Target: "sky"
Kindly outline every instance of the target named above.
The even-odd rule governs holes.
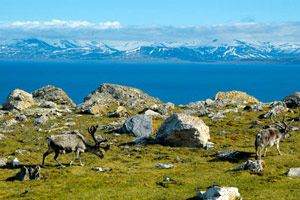
[[[300,0],[83,0],[0,0],[0,39],[15,37],[41,37],[52,38],[59,37],[63,39],[76,39],[121,40],[140,40],[161,41],[168,40],[172,41],[185,39],[198,40],[218,38],[227,39],[238,37],[238,39],[251,40],[257,39],[264,40],[264,38],[276,41],[280,40],[285,41],[299,41],[300,23]]]

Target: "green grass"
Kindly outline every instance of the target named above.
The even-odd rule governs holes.
[[[134,137],[125,135],[117,136],[113,134],[106,134],[102,131],[96,132],[114,141],[110,151],[105,153],[105,159],[100,159],[93,154],[85,153],[81,155],[85,167],[80,167],[76,162],[74,166],[63,168],[59,167],[53,159],[53,153],[46,158],[47,168],[42,169],[43,180],[17,181],[5,181],[10,177],[15,175],[20,169],[0,168],[0,199],[173,199],[185,199],[193,197],[201,190],[207,190],[207,186],[214,185],[238,187],[243,199],[299,199],[300,185],[300,178],[290,178],[283,174],[291,167],[300,167],[300,137],[299,132],[292,132],[292,137],[281,141],[280,145],[283,156],[277,156],[276,147],[270,148],[265,159],[266,165],[265,170],[259,174],[252,173],[248,171],[229,171],[229,169],[237,167],[248,159],[254,159],[254,145],[255,135],[262,126],[270,124],[270,120],[261,120],[262,122],[257,128],[251,128],[250,122],[257,119],[262,112],[250,112],[246,111],[241,115],[240,113],[226,114],[227,118],[220,120],[213,120],[202,116],[203,121],[210,127],[211,141],[215,143],[215,148],[208,150],[196,148],[175,148],[158,145],[149,145],[145,147],[139,147],[142,152],[132,152],[137,147],[131,146],[129,151],[124,151],[120,144],[131,141]],[[12,127],[13,133],[3,133],[8,139],[0,141],[0,158],[10,156],[9,161],[16,157],[25,165],[34,165],[41,164],[42,155],[47,149],[46,138],[58,132],[38,132],[37,129],[50,130],[49,123],[59,123],[59,127],[68,122],[61,117],[54,120],[50,120],[48,124],[35,127],[32,121],[20,123],[24,125]],[[107,124],[117,119],[115,118],[96,117],[91,114],[74,117],[75,126],[58,130],[80,130],[84,132],[88,126],[95,124]],[[252,153],[249,157],[233,161],[224,161],[215,159],[215,152],[231,149]],[[65,164],[74,158],[74,153],[59,156],[60,161]],[[158,169],[153,167],[159,163],[174,164],[174,169]],[[101,172],[91,171],[92,167],[110,167],[114,170],[107,172]],[[30,149],[23,155],[10,155],[18,149]],[[156,132],[163,120],[154,120],[154,129]],[[173,179],[176,183],[169,183],[162,181],[167,177]],[[219,136],[215,134],[223,130],[230,134]],[[298,108],[294,114],[289,113],[290,117],[299,115]],[[35,190],[31,193],[22,194],[25,190]],[[163,187],[157,182],[165,182],[167,187]],[[241,116],[241,120],[233,120],[237,116]],[[295,122],[294,126],[299,127],[299,122]],[[85,136],[91,139],[86,131]],[[176,156],[181,160],[175,161]],[[12,116],[5,116],[6,120]]]

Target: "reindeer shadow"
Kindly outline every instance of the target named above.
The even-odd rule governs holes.
[[[233,155],[223,156],[225,157],[218,156],[221,154],[216,153],[212,155],[212,156],[216,157],[211,160],[207,161],[210,162],[222,162],[227,161],[231,163],[239,163],[244,162],[252,158],[253,157],[255,157],[255,153],[251,152],[240,151],[236,151],[236,153],[231,154]]]

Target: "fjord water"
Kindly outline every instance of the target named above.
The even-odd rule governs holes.
[[[243,91],[254,96],[263,102],[268,102],[277,100],[281,100],[287,95],[300,90],[300,65],[250,64],[181,64],[125,63],[104,63],[70,62],[66,63],[58,62],[0,62],[0,105],[4,102],[8,94],[12,91],[17,88],[24,90],[28,92],[32,92],[46,85],[53,85],[62,89],[78,104],[83,102],[84,97],[97,88],[103,83],[111,83],[134,87],[138,88],[152,96],[157,97],[165,102],[172,102],[176,104],[182,104],[214,97],[217,92],[236,90]]]

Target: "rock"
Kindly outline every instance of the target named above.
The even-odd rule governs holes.
[[[6,166],[7,162],[7,159],[5,158],[0,158],[0,167]]]
[[[291,130],[294,131],[298,131],[300,129],[297,127],[292,127]],[[0,137],[1,138],[1,135]],[[1,140],[2,139],[0,139],[0,140]]]
[[[151,117],[144,115],[142,116],[136,115],[126,120],[125,121],[121,129],[120,130],[121,133],[125,133],[132,134],[137,137],[148,136],[152,133],[152,121]]]
[[[198,101],[196,102],[192,102],[184,106],[184,107],[192,109],[197,109],[197,110],[201,109],[205,109],[205,106],[203,101]]]
[[[20,165],[20,161],[16,158],[14,158],[10,163],[11,166],[14,167],[15,167]]]
[[[20,172],[17,173],[15,177],[16,180],[22,181],[26,180],[30,180],[30,175],[28,169],[24,166],[22,166]]]
[[[166,102],[165,108],[169,110],[171,110],[175,109],[175,105],[173,103],[169,102],[167,104]]]
[[[21,114],[19,115],[18,115],[14,118],[18,121],[23,122],[27,121],[27,117],[25,115]]]
[[[153,97],[152,97],[138,89],[135,88],[105,83],[101,85],[101,86],[91,93],[84,99],[84,103],[77,106],[76,111],[83,113],[87,113],[89,107],[97,105],[105,108],[106,110],[112,106],[117,105],[128,107],[134,110],[142,110],[145,108],[150,108],[154,105],[158,105],[159,107],[165,104],[158,99]]]
[[[233,117],[233,120],[240,120],[242,118],[238,116],[235,117]]]
[[[296,108],[300,107],[300,92],[296,92],[287,96],[283,99],[283,102],[285,102],[288,108]]]
[[[63,126],[75,126],[77,124],[74,122],[68,122],[63,124],[65,125]]]
[[[260,121],[256,120],[249,122],[253,125],[257,125],[261,123]]]
[[[223,131],[218,132],[217,135],[222,135],[229,134],[229,132],[227,132],[223,130]]]
[[[30,166],[30,168],[26,168],[25,166],[22,166],[20,172],[18,172],[14,178],[17,180],[21,181],[28,180],[39,180],[41,178],[40,173],[40,168],[37,164],[37,166],[35,166],[33,170]]]
[[[206,105],[213,104],[215,102],[211,99],[206,99],[205,102]]]
[[[208,191],[204,192],[199,192],[195,197],[200,199],[207,200],[235,200],[240,197],[240,193],[238,192],[238,188],[234,187],[226,187],[212,186]]]
[[[259,101],[254,97],[249,95],[244,92],[238,91],[231,91],[229,92],[218,92],[215,97],[214,100],[217,101],[228,99],[238,102],[253,103]]]
[[[211,142],[207,142],[205,146],[204,145],[204,149],[209,150],[207,149],[212,149],[213,148],[215,144]]]
[[[265,164],[263,160],[249,160],[247,161],[238,167],[230,170],[233,170],[231,171],[245,170],[249,170],[255,172],[259,172],[263,171],[263,169]]]
[[[221,159],[231,159],[235,158],[239,153],[240,155],[240,152],[235,150],[228,150],[226,151],[218,151],[216,152],[216,156]]]
[[[230,99],[222,99],[224,100],[213,101],[213,103],[207,105],[208,107],[221,108],[225,107],[234,103],[237,103]]]
[[[45,101],[38,106],[44,108],[49,108],[56,109],[57,107],[57,106],[54,102],[50,101]]]
[[[72,108],[72,109],[76,107],[76,104],[70,98],[62,89],[54,87],[55,86],[48,85],[33,92],[32,95],[35,103],[39,105],[44,103],[46,101],[54,102],[56,105],[61,106]]]
[[[76,107],[76,111],[83,114],[91,114],[95,115],[97,114],[101,114],[105,113],[107,108],[106,107],[99,104],[95,102],[91,102],[90,101],[83,103],[79,105]]]
[[[163,118],[161,114],[157,112],[151,110],[147,110],[144,114],[144,115],[152,117],[152,119],[162,119]]]
[[[48,119],[49,118],[44,115],[43,115],[37,118],[33,121],[35,125],[38,125],[47,123]]]
[[[6,100],[3,105],[3,110],[7,110],[11,111],[16,110],[20,111],[30,107],[35,104],[34,103],[32,95],[24,91],[19,89],[15,89],[14,91],[9,94]]]
[[[262,111],[265,106],[264,104],[260,102],[257,102],[249,106],[246,106],[245,105],[244,110],[249,110],[251,112],[255,112]]]
[[[103,172],[104,171],[112,171],[112,168],[108,167],[94,167],[96,168],[92,168],[92,170],[97,171]]]
[[[205,124],[200,118],[186,115],[184,114],[173,114],[162,123],[160,127],[156,136],[156,141],[162,145],[166,145],[184,147],[203,147],[207,143],[210,138],[209,131],[209,127],[205,125]]]
[[[294,177],[300,177],[300,167],[298,168],[292,168],[290,169],[286,172],[287,176]]]
[[[216,113],[211,113],[207,115],[209,117],[213,119],[216,118],[223,118],[227,117],[224,115],[227,113],[236,113],[238,112],[238,108],[235,108],[231,109],[220,110]]]
[[[121,117],[127,117],[125,118],[129,117],[130,114],[125,107],[121,106],[118,107],[118,108],[105,114],[105,116],[112,117],[120,118]]]
[[[165,169],[170,169],[174,167],[174,165],[172,164],[164,164],[160,163],[155,166],[156,168]]]
[[[4,127],[8,127],[16,125],[18,122],[14,119],[9,119],[11,120],[7,120],[1,125]]]
[[[0,140],[2,140],[7,139],[5,138],[7,137],[2,134],[0,134]]]
[[[276,117],[280,115],[282,113],[286,111],[287,111],[287,110],[286,106],[284,102],[279,102],[274,105],[272,107],[268,112],[264,114],[259,116],[261,118],[270,118],[272,115],[272,117]]]
[[[147,137],[142,137],[135,139],[132,141],[130,142],[133,143],[136,145],[143,145],[154,144],[156,143],[155,139],[150,136],[145,136]]]

